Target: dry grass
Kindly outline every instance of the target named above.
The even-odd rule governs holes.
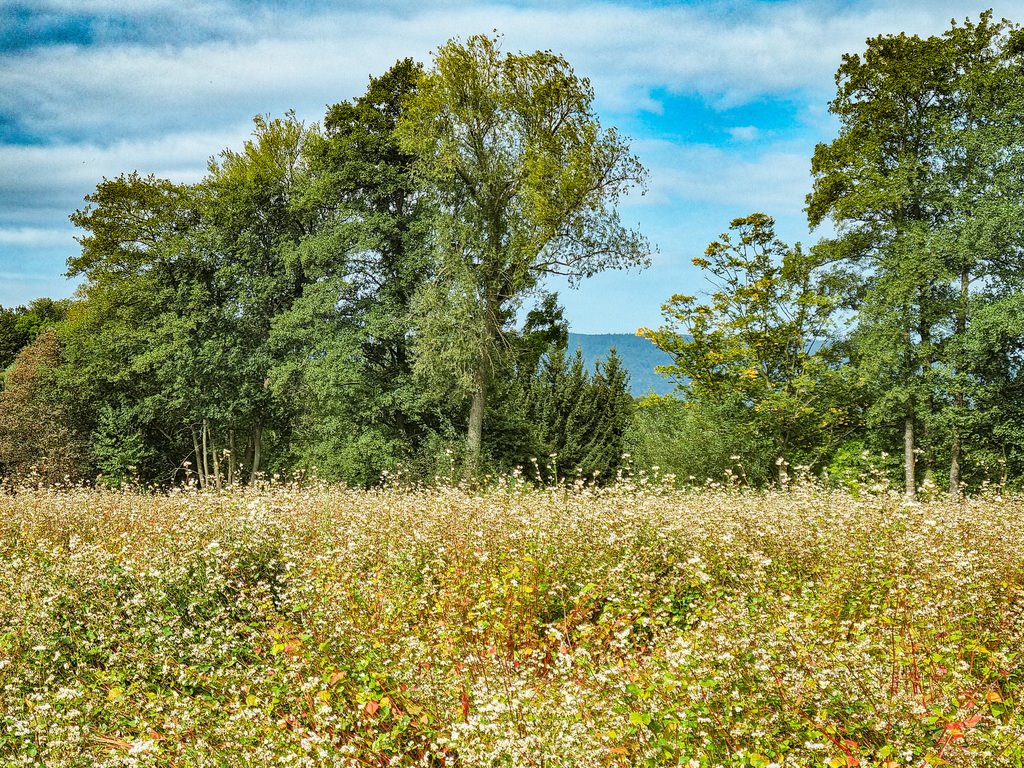
[[[1021,715],[1024,501],[1013,498],[909,505],[888,494],[860,498],[806,486],[783,492],[679,491],[628,483],[603,491],[569,487],[534,489],[513,482],[485,493],[459,488],[357,491],[322,486],[158,495],[78,489],[0,495],[0,764],[14,766],[670,766],[1020,766],[1024,755],[1024,719]]]

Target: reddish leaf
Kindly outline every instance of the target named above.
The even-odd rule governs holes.
[[[366,703],[364,707],[364,711],[367,715],[371,717],[375,715],[380,708],[379,702],[375,700],[371,700]]]

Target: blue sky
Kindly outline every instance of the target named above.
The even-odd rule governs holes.
[[[594,85],[601,122],[626,134],[650,173],[649,193],[624,201],[622,218],[644,231],[659,250],[650,269],[603,273],[573,289],[555,282],[574,332],[626,332],[660,323],[660,306],[673,293],[700,293],[705,287],[690,261],[736,217],[760,210],[775,217],[781,238],[811,244],[822,232],[808,233],[802,210],[814,144],[832,139],[837,127],[827,110],[841,53],[862,51],[866,37],[888,33],[941,34],[952,19],[976,18],[983,8],[942,0],[710,0],[626,2],[369,1],[115,0],[0,0],[0,305],[13,306],[40,296],[72,296],[76,284],[64,278],[65,260],[78,249],[68,217],[102,178],[136,170],[181,181],[199,180],[210,157],[226,147],[239,148],[256,114],[280,115],[292,108],[306,122],[320,121],[328,105],[363,93],[368,79],[407,55],[429,64],[431,51],[452,37],[499,30],[507,51],[549,49],[562,54]],[[994,3],[995,15],[1024,22],[1024,1]]]

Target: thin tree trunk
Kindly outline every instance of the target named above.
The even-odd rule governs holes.
[[[253,485],[256,481],[260,470],[262,442],[262,423],[257,421],[252,430],[252,441],[253,455],[250,482]]]
[[[211,429],[211,443],[210,447],[211,461],[213,468],[213,475],[215,487],[218,491],[222,490],[222,486],[221,455],[217,448],[215,438]]]
[[[206,483],[208,486],[210,479],[210,471],[208,459],[208,434],[209,428],[207,419],[204,419],[202,426],[202,461],[203,473],[206,479]]]
[[[236,459],[235,454],[236,450],[235,441],[235,434],[233,429],[229,429],[228,434],[228,485],[234,485],[236,473]]]
[[[961,484],[961,453],[962,449],[959,431],[956,427],[954,427],[952,439],[949,481],[950,486],[949,489],[950,496],[954,499],[959,499],[961,495],[960,482]]]
[[[480,457],[482,446],[482,431],[486,404],[487,384],[487,373],[485,360],[481,359],[474,374],[472,397],[467,432],[467,454],[465,468],[465,475],[467,479],[474,479],[479,471]]]
[[[960,377],[960,372],[958,368],[954,373],[956,377],[954,384],[954,420],[950,462],[949,489],[950,496],[954,499],[959,499],[961,495],[961,474],[962,446],[960,429],[957,421],[965,405],[965,399]],[[970,275],[966,267],[961,270],[961,284],[960,297],[955,324],[955,336],[962,337],[966,331],[967,323]]]
[[[912,407],[909,407],[905,418],[904,437],[905,478],[906,496],[911,499],[916,498],[916,465],[914,419]]]
[[[933,368],[935,363],[931,340],[931,325],[925,321],[925,310],[930,296],[930,289],[922,286],[920,299],[921,315],[918,329],[921,347],[919,380],[926,383],[928,374]],[[915,425],[915,444],[919,449],[919,457],[914,466],[922,470],[923,480],[930,485],[934,482],[934,458],[930,448],[932,441],[930,432],[929,419],[925,418],[920,425]],[[935,413],[935,403],[934,392],[931,387],[926,387],[918,402],[924,406],[924,412],[929,416]]]
[[[202,469],[202,456],[197,433],[193,424],[190,428],[194,450],[195,470],[201,488],[205,487],[206,481]]]

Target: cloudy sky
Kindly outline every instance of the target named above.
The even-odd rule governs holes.
[[[698,293],[705,287],[690,261],[736,217],[760,210],[775,216],[782,239],[809,244],[822,233],[808,233],[802,210],[814,144],[832,139],[837,126],[826,110],[842,53],[863,51],[865,38],[884,33],[941,34],[952,19],[975,18],[986,7],[944,0],[623,0],[619,2],[546,1],[324,0],[0,0],[0,305],[13,306],[40,296],[70,297],[76,285],[63,277],[65,260],[78,249],[68,217],[102,178],[136,170],[186,182],[201,178],[208,158],[226,147],[240,147],[256,114],[280,115],[291,108],[306,122],[320,121],[328,105],[363,93],[370,75],[384,73],[397,59],[410,56],[429,65],[431,51],[451,38],[498,30],[508,51],[550,49],[565,56],[594,85],[601,122],[625,133],[651,174],[648,194],[622,205],[623,219],[640,227],[660,250],[649,270],[603,273],[571,291],[558,284],[573,330],[580,332],[633,332],[638,326],[659,324],[661,304],[673,293]],[[1024,22],[1024,0],[994,2],[995,15]]]

